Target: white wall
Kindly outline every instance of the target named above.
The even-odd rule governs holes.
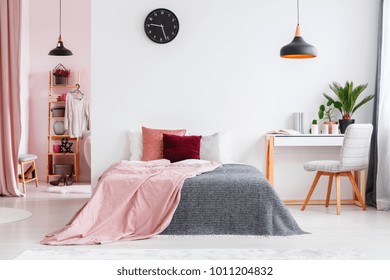
[[[279,49],[292,40],[296,23],[296,2],[292,0],[267,1],[263,0],[162,0],[134,1],[118,0],[106,1],[92,1],[92,90],[93,94],[92,115],[94,134],[92,152],[92,176],[95,180],[110,164],[129,157],[127,131],[131,129],[139,129],[142,125],[158,128],[186,128],[192,131],[207,132],[223,129],[232,129],[234,137],[234,151],[235,159],[255,166],[264,171],[265,148],[264,133],[272,129],[292,127],[292,112],[305,112],[308,125],[315,116],[318,107],[324,100],[321,93],[325,91],[329,93],[328,85],[332,80],[344,83],[347,79],[359,83],[369,82],[367,94],[373,92],[375,78],[378,0],[333,0],[301,1],[301,27],[305,40],[318,48],[318,58],[309,60],[286,60],[279,57]],[[153,43],[144,34],[143,23],[146,16],[151,10],[161,7],[169,8],[177,15],[180,23],[180,32],[173,42],[163,45]],[[276,184],[288,190],[295,190],[301,198],[307,191],[313,176],[305,173],[301,165],[302,157],[296,161],[296,155],[276,156]],[[355,114],[358,123],[371,121],[372,103]]]

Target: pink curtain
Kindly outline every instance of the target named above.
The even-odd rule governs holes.
[[[21,9],[21,5],[20,0],[0,0],[0,162],[0,195],[9,196],[20,196],[21,194],[18,188],[18,182],[17,177],[18,169],[18,153],[21,135],[20,102],[20,89],[19,80],[20,58]]]

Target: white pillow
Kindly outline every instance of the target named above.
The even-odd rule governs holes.
[[[201,140],[200,149],[200,159],[203,160],[218,162],[221,162],[220,149],[220,140],[219,133],[215,133],[215,134],[207,136],[202,136]]]
[[[140,131],[131,131],[129,132],[130,146],[130,161],[141,161],[142,157],[143,148],[142,137],[142,132]]]
[[[232,142],[232,138],[231,131],[222,131],[220,132],[219,133],[219,146],[221,162],[225,164],[228,163],[234,163],[233,159],[232,146],[233,148]]]

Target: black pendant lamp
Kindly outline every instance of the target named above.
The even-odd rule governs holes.
[[[294,39],[287,45],[283,46],[280,51],[280,56],[283,58],[298,59],[313,58],[317,56],[317,51],[315,47],[305,42],[301,34],[299,22],[299,0],[297,0],[297,25]]]
[[[59,0],[60,4],[60,7],[59,12],[60,10],[59,25],[60,29],[59,30],[59,36],[58,40],[57,47],[53,49],[49,52],[49,55],[56,56],[70,56],[74,54],[69,50],[70,49],[65,48],[63,42],[62,43],[61,30],[61,9],[62,5],[61,0]]]

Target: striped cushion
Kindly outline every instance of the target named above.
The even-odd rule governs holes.
[[[322,161],[310,161],[304,164],[304,169],[307,171],[314,171],[333,172],[340,172],[341,170],[339,161],[328,160],[324,160]]]

